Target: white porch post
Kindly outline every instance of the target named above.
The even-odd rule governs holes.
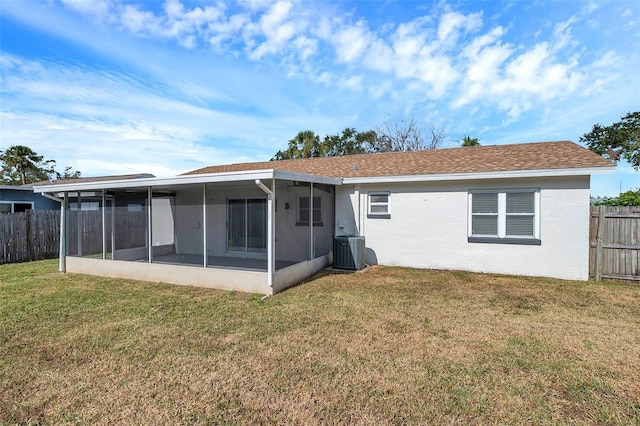
[[[106,191],[104,188],[102,191],[101,210],[102,232],[102,259],[105,260],[106,258],[107,247],[106,234]]]
[[[313,227],[313,210],[314,206],[313,201],[313,187],[314,185],[311,181],[310,186],[309,209],[309,239],[310,237],[309,245],[310,243],[309,250],[309,260],[313,260],[315,256],[314,251],[314,243],[313,236],[314,238]]]
[[[147,192],[148,202],[147,200],[148,208],[148,226],[147,224],[148,230],[148,263],[152,263],[153,256],[152,235],[152,187],[149,186]]]
[[[83,254],[83,249],[82,245],[83,241],[83,224],[82,209],[81,194],[80,190],[77,194],[77,247],[78,245],[77,252],[77,256],[82,258]]]
[[[203,215],[202,225],[203,231],[203,264],[204,268],[208,268],[208,257],[207,234],[207,198],[206,183],[203,183],[203,195],[202,199],[203,209],[202,213]]]
[[[267,263],[268,285],[273,288],[273,281],[275,270],[275,208],[274,200],[275,198],[275,178],[271,178],[271,190],[263,184],[260,179],[256,179],[255,183],[263,192],[267,194]]]
[[[268,283],[270,287],[273,287],[273,283],[276,267],[276,238],[275,233],[276,229],[275,222],[275,210],[276,188],[276,181],[273,177],[271,180],[271,195],[268,196],[268,203],[270,204],[268,207],[268,263],[269,261],[268,270]]]
[[[116,221],[116,197],[114,192],[111,201],[111,251],[112,255],[111,256],[111,260],[113,260],[115,255],[114,256],[115,251],[116,239],[115,235],[116,231],[115,229]]]
[[[61,203],[60,233],[59,244],[59,272],[66,272],[66,211],[68,203],[68,193],[64,191],[63,199]]]

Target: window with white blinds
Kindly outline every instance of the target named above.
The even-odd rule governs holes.
[[[534,236],[535,202],[535,192],[506,192],[506,236],[523,236],[530,237]]]
[[[381,218],[390,219],[390,193],[386,192],[378,192],[374,193],[368,193],[368,218]]]
[[[527,244],[539,244],[539,190],[535,189],[519,190],[481,190],[469,192],[469,227],[468,236],[470,242],[521,242]]]

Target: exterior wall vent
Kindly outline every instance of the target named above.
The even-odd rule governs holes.
[[[333,267],[337,269],[342,269],[359,270],[364,268],[365,264],[365,237],[361,236],[343,235],[345,236],[335,236],[333,240]]]

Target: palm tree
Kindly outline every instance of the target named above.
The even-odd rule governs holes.
[[[55,160],[43,160],[43,156],[41,156],[28,147],[19,145],[9,147],[4,152],[0,152],[0,163],[2,163],[2,182],[9,184],[25,184],[48,179],[54,172]]]
[[[473,138],[468,135],[466,135],[462,140],[462,147],[476,146],[480,146],[479,139],[477,138]]]

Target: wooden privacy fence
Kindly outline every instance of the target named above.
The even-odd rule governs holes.
[[[603,278],[620,279],[640,281],[640,207],[626,206],[595,206],[591,208],[590,233],[590,251],[589,272],[597,282]]]
[[[60,210],[27,210],[24,212],[18,213],[0,214],[0,264],[30,261],[35,260],[54,258],[58,256],[59,250]]]
[[[60,210],[26,210],[25,212],[0,214],[0,264],[55,258],[59,255]],[[102,215],[100,211],[67,211],[67,254],[75,256],[99,254],[103,252],[102,233]],[[107,251],[111,251],[112,242],[120,249],[139,247],[145,247],[147,243],[146,225],[147,215],[145,211],[139,212],[128,212],[124,209],[114,217],[115,233],[113,242],[112,240],[112,214],[110,208],[106,213],[105,231],[108,237],[106,241]]]

